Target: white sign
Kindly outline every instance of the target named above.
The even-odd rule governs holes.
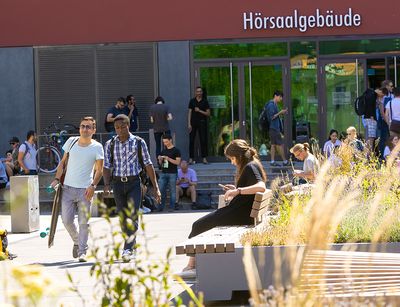
[[[215,95],[213,96],[207,96],[207,99],[209,103],[210,107],[210,108],[214,109],[219,108],[226,108],[226,96],[224,95]]]
[[[351,92],[332,92],[332,99],[333,105],[344,105],[351,104]]]
[[[296,8],[291,15],[285,16],[265,16],[260,12],[243,12],[243,30],[262,30],[285,29],[297,29],[302,33],[306,32],[310,29],[317,28],[338,28],[359,27],[361,24],[361,15],[353,12],[353,8],[348,8],[348,10],[345,14],[337,13],[333,10],[320,11],[320,9],[316,9],[314,14],[308,15],[302,15]]]

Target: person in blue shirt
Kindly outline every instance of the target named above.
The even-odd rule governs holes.
[[[271,166],[279,166],[275,161],[275,152],[277,151],[281,157],[283,161],[283,165],[288,165],[288,161],[285,156],[283,143],[283,125],[280,116],[288,113],[288,109],[286,108],[279,111],[277,104],[282,101],[283,97],[283,92],[276,90],[273,95],[273,99],[268,102],[265,106],[267,112],[268,120],[270,124],[269,129],[269,133],[271,145]]]

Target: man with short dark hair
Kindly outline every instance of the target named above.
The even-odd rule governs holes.
[[[180,164],[180,168],[178,171],[178,178],[176,184],[176,200],[175,209],[179,209],[178,204],[180,196],[186,196],[191,198],[192,204],[192,209],[197,209],[196,198],[197,200],[196,184],[197,186],[197,175],[195,170],[188,167],[188,161],[182,160]]]
[[[108,194],[112,185],[117,212],[121,214],[121,225],[122,231],[129,237],[125,240],[122,256],[123,262],[129,262],[135,255],[135,248],[136,241],[135,234],[138,228],[138,214],[142,199],[142,194],[140,174],[142,170],[142,163],[153,185],[157,203],[160,199],[160,193],[155,173],[146,142],[141,138],[129,132],[130,121],[128,116],[121,114],[114,118],[114,127],[117,135],[105,143],[105,157],[103,173],[104,177],[104,193]],[[130,218],[133,223],[133,229],[127,223]],[[129,205],[132,201],[134,206],[133,210],[130,210]],[[142,158],[140,163],[140,154]]]
[[[130,112],[130,110],[126,105],[125,100],[123,97],[119,97],[116,103],[113,107],[108,110],[106,117],[106,125],[107,131],[113,132],[115,131],[113,121],[114,123],[115,118],[120,114],[124,114],[128,116]]]
[[[158,211],[163,211],[165,207],[167,186],[169,187],[170,195],[170,205],[168,211],[172,212],[175,208],[176,190],[177,171],[177,167],[180,163],[181,159],[181,154],[179,150],[173,144],[171,135],[165,135],[162,137],[162,141],[165,147],[157,158],[162,171],[159,178],[159,182],[161,194],[161,204]]]
[[[282,101],[283,97],[283,93],[278,90],[274,92],[273,97],[264,107],[267,111],[267,114],[270,125],[269,128],[269,133],[271,145],[271,166],[279,166],[275,161],[275,153],[276,150],[281,157],[284,165],[288,165],[288,162],[285,156],[284,152],[283,129],[283,125],[280,116],[288,113],[288,109],[286,108],[279,111],[278,107],[278,103]]]
[[[36,146],[37,136],[35,131],[31,130],[27,132],[27,137],[25,142],[19,146],[18,153],[18,163],[21,168],[20,170],[21,174],[28,175],[37,175],[38,166],[36,157],[37,155],[37,150]]]
[[[61,217],[65,227],[73,241],[73,247],[72,254],[74,258],[79,257],[79,262],[87,262],[86,257],[89,225],[88,222],[88,215],[93,196],[97,186],[102,177],[104,154],[102,145],[92,138],[96,131],[96,120],[92,117],[88,116],[81,119],[79,129],[80,136],[76,137],[70,137],[63,146],[64,154],[60,164],[57,168],[56,174],[51,186],[54,187],[60,182],[66,160],[67,160],[67,167],[61,195]],[[79,233],[74,222],[76,211],[78,213]]]

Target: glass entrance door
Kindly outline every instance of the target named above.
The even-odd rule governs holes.
[[[212,157],[219,157],[224,156],[224,147],[233,139],[239,137],[239,120],[238,67],[230,63],[222,63],[218,64],[202,65],[195,68],[196,86],[202,86],[210,105],[211,111],[211,115],[208,124],[208,154]]]
[[[266,155],[267,151],[270,147],[269,137],[268,133],[262,132],[258,127],[258,118],[266,103],[272,99],[274,91],[279,90],[286,94],[287,92],[283,82],[285,73],[287,72],[285,64],[281,62],[268,63],[250,62],[244,64],[244,90],[245,96],[244,100],[245,126],[245,132],[247,140],[258,150],[260,155]],[[284,100],[280,103],[279,108],[280,109],[284,108],[284,103],[287,99],[284,93]],[[285,127],[289,125],[287,119],[285,122]]]
[[[209,157],[222,157],[224,148],[232,139],[240,138],[245,139],[257,149],[265,154],[265,148],[269,148],[269,144],[268,135],[260,131],[258,127],[258,117],[266,102],[270,100],[275,90],[281,90],[285,92],[283,83],[284,64],[278,62],[272,63],[236,62],[201,64],[195,66],[195,86],[199,85],[203,87],[207,95],[211,110],[211,115],[209,120],[208,131]]]
[[[347,60],[333,61],[325,60],[321,61],[320,66],[321,79],[320,96],[322,99],[322,103],[320,107],[321,121],[322,122],[320,140],[327,139],[328,134],[331,129],[335,129],[344,133],[349,126],[355,126],[359,132],[363,133],[363,126],[361,122],[361,118],[355,113],[354,106],[354,100],[365,91],[366,77],[366,65],[365,60],[356,60]]]
[[[393,81],[395,87],[396,87],[400,86],[400,56],[393,56],[389,58],[388,57],[389,69],[389,79]]]

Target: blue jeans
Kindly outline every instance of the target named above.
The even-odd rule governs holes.
[[[141,202],[141,191],[140,180],[139,176],[134,176],[133,178],[129,178],[128,182],[122,182],[118,179],[113,180],[113,190],[116,207],[117,211],[120,215],[121,229],[128,237],[125,242],[124,249],[132,250],[136,243],[136,238],[135,234],[138,228],[138,217],[137,213],[139,209]],[[131,218],[133,222],[133,228],[127,226],[127,218]],[[128,204],[132,204],[132,201],[134,206],[132,211],[128,208]]]
[[[163,210],[165,207],[167,185],[169,187],[170,193],[170,204],[169,209],[174,209],[176,198],[176,186],[177,174],[175,173],[161,173],[159,179],[159,187],[161,194],[161,205],[158,209]]]

